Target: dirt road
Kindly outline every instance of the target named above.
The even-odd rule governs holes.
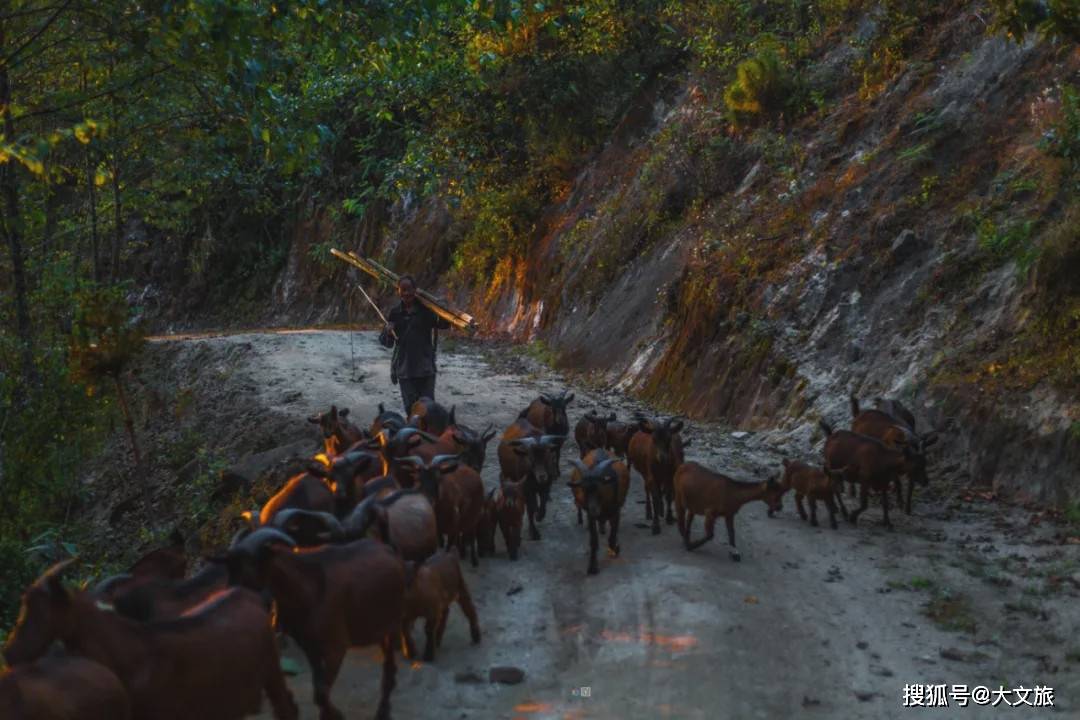
[[[935,477],[936,491],[918,496],[914,517],[894,513],[895,532],[879,527],[880,511],[873,505],[856,527],[813,528],[798,518],[790,494],[779,517],[768,519],[763,503],[747,505],[735,520],[742,563],[731,562],[723,538],[689,554],[682,548],[674,525],[655,538],[645,526],[641,479],[635,474],[624,515],[620,559],[601,558],[599,576],[585,576],[586,533],[577,526],[570,493],[557,483],[540,542],[525,541],[521,560],[510,563],[499,540],[499,555],[466,572],[485,632],[480,646],[469,645],[466,622],[455,608],[436,664],[402,664],[392,705],[397,718],[785,718],[790,716],[864,718],[911,717],[1078,717],[1080,641],[1076,636],[1080,546],[1069,543],[1068,530],[1047,521],[1033,527],[1029,513],[971,497]],[[294,417],[299,432],[317,435],[303,417],[337,402],[366,423],[380,401],[397,408],[400,399],[388,380],[388,355],[369,333],[356,334],[352,352],[348,332],[313,331],[184,340],[209,356],[245,346],[244,377],[262,411]],[[563,387],[558,378],[517,354],[460,344],[440,354],[439,400],[457,406],[457,418],[475,426],[509,424],[536,393]],[[748,435],[694,423],[689,457],[747,480],[779,468],[780,456],[771,448],[785,438]],[[903,708],[903,687],[911,683],[1003,687],[1053,686],[1055,708],[960,707]],[[333,698],[350,719],[374,714],[379,674],[375,651],[354,650],[334,688]],[[611,408],[622,417],[641,406],[616,395],[576,389],[570,424],[589,407]],[[307,719],[316,717],[305,663],[293,646],[286,649],[306,670],[290,681]],[[498,664],[523,668],[525,681],[515,687],[487,683],[488,669]],[[498,482],[494,441],[482,476],[490,489]],[[798,454],[816,459],[821,443]],[[360,378],[352,379],[352,353]]]

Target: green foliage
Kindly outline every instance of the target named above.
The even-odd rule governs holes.
[[[1075,0],[991,0],[990,4],[995,13],[992,28],[996,31],[1004,31],[1009,37],[1017,42],[1022,42],[1028,33],[1033,31],[1047,37],[1059,38],[1067,42],[1080,42],[1080,7]]]
[[[736,126],[743,127],[759,122],[778,118],[791,105],[795,84],[790,71],[776,51],[771,48],[763,48],[754,56],[738,64],[735,81],[728,85],[724,93],[724,101],[731,120]]]
[[[978,225],[977,234],[980,247],[998,261],[1009,260],[1017,260],[1019,271],[1026,272],[1038,257],[1038,251],[1032,242],[1033,221],[1029,220],[1009,224],[1003,227],[998,226],[993,220],[986,218]]]
[[[1061,106],[1062,118],[1053,130],[1053,134],[1048,140],[1047,145],[1052,154],[1069,160],[1073,172],[1080,175],[1080,89],[1074,86],[1064,86],[1061,90]]]

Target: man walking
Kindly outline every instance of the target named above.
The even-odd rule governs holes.
[[[402,275],[398,282],[398,292],[401,303],[388,313],[388,321],[378,339],[383,346],[395,349],[391,364],[391,383],[399,383],[406,416],[410,413],[413,403],[421,397],[434,398],[436,368],[435,357],[434,330],[450,328],[450,323],[416,300],[416,286],[414,278],[409,275]]]

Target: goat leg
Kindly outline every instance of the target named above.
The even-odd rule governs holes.
[[[320,720],[344,720],[345,716],[330,702],[330,692],[339,670],[347,649],[344,645],[334,646],[335,647],[324,648],[321,666],[321,677],[316,676],[316,703],[320,709]]]
[[[435,638],[438,621],[438,609],[431,611],[425,618],[424,626],[425,640],[425,649],[422,658],[424,662],[433,662],[434,658]]]
[[[589,539],[590,543],[589,558],[587,573],[591,575],[598,573],[597,555],[598,545],[598,537],[597,522],[595,518],[590,515],[589,520]]]
[[[834,498],[832,494],[827,494],[824,502],[825,502],[829,514],[830,524],[831,529],[836,530],[837,528],[836,513],[836,506]]]
[[[535,492],[526,492],[526,505],[529,524],[529,535],[531,540],[536,541],[540,540],[540,534],[536,528],[534,519],[537,509],[537,498]]]
[[[847,509],[843,501],[843,495],[841,491],[836,491],[838,492],[834,492],[832,496],[838,506],[842,516],[846,520],[850,517]]]
[[[396,676],[397,670],[393,645],[396,632],[386,634],[382,641],[383,665],[380,700],[376,715],[376,720],[390,720],[390,696],[396,685]]]
[[[546,508],[550,492],[550,485],[539,488],[539,509],[536,515],[536,521],[543,521],[546,516]]]
[[[402,637],[403,655],[410,660],[415,660],[417,657],[417,649],[412,634],[413,621],[409,621],[403,624],[402,631]]]
[[[680,517],[681,534],[683,538],[684,546],[687,551],[693,550],[689,539],[692,525],[695,515],[692,513],[687,513],[684,527]]]
[[[711,512],[705,515],[705,535],[702,539],[692,542],[689,541],[689,522],[688,525],[688,532],[686,540],[686,549],[689,551],[696,549],[713,539],[716,515]]]
[[[912,501],[914,485],[914,482],[909,478],[907,489],[906,503],[905,510],[905,514],[910,516],[912,513]]]
[[[883,524],[889,530],[894,529],[889,518],[889,512],[888,487],[885,487],[882,491]]]
[[[725,517],[725,521],[727,529],[730,548],[731,546],[730,556],[733,561],[741,561],[741,556],[736,546],[735,540],[734,519],[734,512],[733,512]]]
[[[673,486],[669,484],[669,487],[664,488],[664,492],[666,505],[666,514],[665,518],[666,524],[670,525],[675,524],[675,518],[672,507],[673,501]]]
[[[849,520],[852,525],[857,525],[858,516],[867,509],[869,500],[868,491],[868,486],[865,482],[861,484],[860,501],[859,508],[851,512],[849,516]]]
[[[266,675],[264,679],[264,690],[269,699],[276,720],[296,720],[299,716],[299,709],[288,687],[281,669],[280,658],[276,642],[271,638],[269,645],[269,651],[266,663]]]
[[[650,484],[647,477],[643,475],[643,480],[645,492],[645,518],[647,521],[652,519],[652,493]]]
[[[800,491],[796,491],[795,498],[795,502],[800,518],[805,522],[808,518],[808,517],[803,504],[803,495]]]
[[[659,535],[661,531],[660,520],[664,506],[663,493],[658,483],[654,482],[652,485],[652,497],[653,503],[652,526],[651,530],[653,535]]]
[[[898,476],[895,481],[896,485],[895,486],[897,501],[897,507],[903,507],[903,483],[902,478]]]
[[[462,578],[460,591],[458,597],[458,603],[470,626],[470,636],[473,644],[478,644],[481,640],[481,632],[476,609],[467,586]]]
[[[610,522],[611,523],[610,532],[608,539],[608,551],[609,557],[617,557],[620,553],[621,549],[617,538],[620,521],[620,516],[617,512]]]
[[[474,568],[478,567],[478,542],[475,531],[474,533],[467,542],[470,552],[470,559],[472,567]]]
[[[810,507],[810,522],[811,526],[816,527],[818,526],[817,515],[816,516],[817,503],[816,499],[812,496],[808,496],[808,500]]]
[[[583,525],[583,515],[582,510],[579,506],[577,509],[577,522],[579,526]]]

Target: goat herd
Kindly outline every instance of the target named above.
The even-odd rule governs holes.
[[[155,719],[233,719],[258,712],[264,691],[277,718],[297,718],[298,709],[282,675],[276,631],[289,635],[309,660],[319,718],[343,718],[329,696],[348,647],[380,645],[383,665],[377,718],[389,718],[399,642],[407,658],[418,656],[410,628],[417,619],[425,620],[424,660],[431,661],[444,633],[450,606],[457,601],[468,620],[474,644],[481,640],[479,622],[458,558],[494,555],[498,531],[511,561],[517,559],[526,516],[530,540],[537,540],[569,430],[567,407],[575,396],[564,393],[536,398],[503,433],[498,446],[500,485],[487,493],[480,475],[493,428],[478,432],[456,421],[455,413],[425,397],[414,404],[410,419],[382,407],[368,429],[359,428],[337,407],[309,419],[320,426],[326,448],[259,509],[247,513],[229,547],[189,578],[182,537],[144,556],[125,574],[107,578],[91,589],[71,590],[60,579],[71,559],[53,566],[24,592],[19,618],[3,650],[11,669],[0,677],[0,706],[4,718]],[[590,542],[587,573],[597,573],[598,533],[608,533],[608,554],[617,556],[620,515],[630,485],[630,465],[642,475],[646,493],[645,514],[654,535],[676,521],[687,551],[713,539],[716,518],[725,518],[732,558],[738,561],[733,520],[741,505],[760,498],[774,514],[786,490],[794,490],[800,515],[806,519],[802,501],[808,498],[813,525],[819,499],[827,506],[834,529],[836,505],[853,524],[867,506],[869,490],[880,490],[886,525],[890,484],[901,499],[900,476],[909,477],[906,511],[910,514],[912,485],[926,483],[925,451],[937,436],[916,434],[914,417],[896,401],[878,401],[878,409],[861,411],[852,397],[853,430],[837,431],[822,423],[828,437],[821,466],[786,460],[780,477],[748,484],[684,460],[683,420],[636,416],[629,424],[592,411],[582,416],[573,430],[579,450],[569,481],[581,525],[587,517]],[[843,481],[861,485],[860,507],[848,514],[842,500]],[[705,518],[705,537],[691,542],[691,524],[698,513]],[[65,651],[49,650],[59,640]]]

